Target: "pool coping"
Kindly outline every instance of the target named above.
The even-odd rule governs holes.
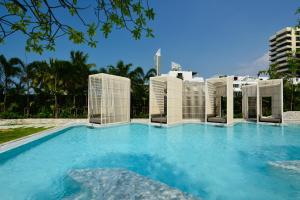
[[[29,143],[40,139],[68,128],[78,126],[86,126],[92,128],[106,128],[120,126],[128,124],[140,124],[148,126],[153,126],[157,127],[157,126],[165,128],[170,128],[182,125],[189,124],[194,124],[214,126],[223,127],[232,127],[238,124],[245,123],[260,125],[275,126],[280,126],[285,127],[283,126],[294,125],[289,123],[278,124],[261,122],[241,121],[237,121],[229,125],[228,124],[212,123],[198,121],[190,120],[185,120],[179,123],[169,124],[150,123],[140,121],[124,122],[108,124],[95,124],[87,122],[71,122],[63,125],[59,127],[55,127],[39,132],[23,137],[0,144],[0,154],[19,147]]]

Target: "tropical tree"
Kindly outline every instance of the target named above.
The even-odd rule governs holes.
[[[152,77],[153,77],[157,75],[156,69],[154,68],[150,68],[147,72],[144,77],[144,81],[147,85],[151,76]]]
[[[31,81],[33,92],[38,95],[45,93],[49,93],[48,83],[50,79],[50,74],[49,70],[50,70],[48,63],[45,61],[35,61],[31,63],[30,64],[30,73],[32,74]]]
[[[70,1],[66,0],[53,1],[45,0],[36,0],[32,1],[22,0],[14,0],[12,1],[0,0],[0,43],[2,43],[9,37],[17,32],[23,34],[27,40],[26,43],[26,50],[42,53],[44,49],[49,50],[54,50],[58,38],[67,36],[69,40],[76,44],[81,44],[85,43],[92,47],[96,47],[98,41],[96,40],[99,36],[98,32],[102,33],[105,39],[115,28],[129,31],[134,39],[139,39],[144,35],[147,37],[154,37],[152,30],[148,25],[148,22],[154,20],[155,12],[150,6],[148,0],[103,0],[81,1],[74,0]]]
[[[93,73],[92,68],[96,65],[92,63],[88,63],[88,54],[84,54],[83,52],[79,51],[71,51],[70,56],[70,63],[71,68],[68,74],[69,74],[70,78],[66,83],[67,83],[67,89],[72,96],[73,96],[73,108],[76,108],[76,96],[80,94],[82,94],[87,95],[88,81],[88,75],[92,73]]]
[[[300,54],[297,52],[293,52],[295,53],[290,53],[288,59],[288,70],[285,72],[283,74],[285,81],[285,89],[289,90],[285,92],[290,92],[290,110],[293,111],[294,109],[295,100],[294,97],[296,90],[297,87],[295,85],[293,81],[293,79],[297,77],[300,73],[300,59],[296,56]]]
[[[66,93],[65,81],[70,79],[69,74],[69,70],[71,67],[70,62],[61,60],[50,59],[49,66],[49,78],[48,85],[47,83],[50,92],[54,97],[54,109],[53,107],[55,118],[59,117],[58,116],[59,111],[58,102],[58,96]]]
[[[262,75],[265,74],[263,75],[268,75],[270,79],[275,79],[283,77],[281,76],[283,75],[279,72],[278,71],[278,64],[271,64],[268,69],[264,70],[261,70],[258,72],[258,76]]]
[[[8,91],[9,89],[17,84],[15,78],[15,77],[19,75],[21,71],[19,66],[20,62],[20,59],[16,58],[12,58],[8,60],[6,59],[4,55],[0,55],[0,60],[1,76],[1,80],[3,87],[4,98],[3,105],[3,109],[5,113],[7,106],[7,97]]]
[[[30,91],[32,88],[32,79],[34,75],[32,70],[35,65],[31,63],[27,65],[22,61],[20,59],[20,63],[19,61],[21,71],[20,74],[20,82],[21,88],[23,88],[25,92],[26,98],[26,116],[28,117],[30,113],[30,103],[29,99],[30,95]]]

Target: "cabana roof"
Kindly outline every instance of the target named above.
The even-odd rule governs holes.
[[[208,82],[215,85],[226,85],[227,83],[227,81],[228,77],[222,77],[220,78],[210,78],[206,80]]]
[[[94,78],[102,78],[104,77],[117,80],[123,80],[129,82],[130,82],[130,79],[128,78],[115,75],[108,74],[104,73],[99,73],[95,74],[89,75],[89,77]]]
[[[282,83],[282,79],[271,79],[269,80],[260,80],[258,81],[259,85],[259,87],[265,87],[280,86]]]

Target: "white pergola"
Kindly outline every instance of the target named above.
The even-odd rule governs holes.
[[[257,86],[257,112],[258,116],[257,118],[259,122],[267,122],[280,123],[282,122],[283,110],[283,80],[281,79],[272,79],[270,80],[259,80]],[[263,98],[267,98],[266,97],[271,99],[271,115],[267,116],[263,116]]]
[[[233,79],[232,75],[227,77],[206,79],[206,84],[205,95],[206,93],[205,120],[206,122],[221,123],[232,124],[233,122]],[[222,101],[226,101],[225,105],[222,105]],[[226,110],[226,113],[223,113],[224,109]]]
[[[90,123],[106,124],[111,123],[115,123],[130,122],[130,81],[128,78],[101,73],[100,74],[89,75],[88,86],[88,118]]]
[[[205,121],[205,83],[203,82],[193,81],[189,81],[185,80],[187,81],[183,81],[183,95],[182,99],[183,103],[183,119],[188,119],[199,120],[203,122]]]
[[[159,76],[155,77],[150,77],[150,87],[149,91],[150,95],[149,110],[149,118],[150,122],[157,123],[173,124],[182,122],[182,80],[174,77],[166,76]]]
[[[270,80],[258,80],[256,84],[244,86],[242,87],[243,103],[243,118],[247,120],[254,120],[258,122],[282,123],[283,107],[283,79],[272,79]],[[263,109],[268,109],[272,112],[268,116],[264,116]],[[264,98],[270,100],[267,105],[263,105]],[[266,108],[268,105],[271,107]]]

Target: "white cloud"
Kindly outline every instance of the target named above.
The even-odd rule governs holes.
[[[262,56],[250,62],[246,63],[244,63],[240,64],[239,68],[236,70],[235,74],[238,75],[251,75],[256,76],[258,72],[258,71],[266,69],[269,67],[269,54],[267,53]]]

